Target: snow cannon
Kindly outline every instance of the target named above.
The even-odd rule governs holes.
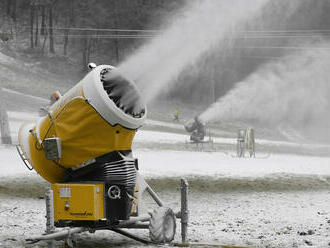
[[[194,142],[198,143],[199,142],[203,142],[205,135],[205,126],[198,116],[196,116],[196,117],[192,119],[185,123],[184,127],[187,132],[190,133],[191,133],[190,138],[191,141]]]
[[[92,69],[80,82],[61,97],[48,108],[48,114],[35,122],[26,123],[21,126],[19,132],[19,145],[25,158],[29,163],[43,178],[52,183],[57,183],[75,180],[111,180],[111,168],[101,168],[104,160],[125,164],[125,171],[134,171],[134,160],[131,156],[131,146],[136,130],[141,127],[146,117],[146,108],[141,98],[139,91],[133,82],[126,78],[114,67],[107,65],[101,65]],[[125,183],[129,184],[134,179],[128,176]]]
[[[55,247],[55,240],[63,239],[68,247],[72,247],[75,234],[88,231],[92,233],[98,230],[110,230],[146,244],[153,243],[161,244],[171,242],[174,238],[176,230],[176,217],[181,218],[181,235],[184,244],[186,242],[188,221],[188,182],[181,178],[181,210],[176,213],[163,202],[139,173],[137,160],[132,155],[131,146],[136,131],[143,123],[146,117],[146,108],[134,83],[122,75],[118,69],[108,65],[89,66],[91,70],[79,83],[58,99],[52,105],[45,109],[48,113],[36,121],[23,124],[19,131],[19,145],[17,149],[26,166],[31,169],[35,169],[43,178],[52,183],[45,195],[46,207],[46,231],[43,235],[30,238],[26,241],[33,243],[43,240],[48,242],[48,247]],[[144,214],[140,214],[140,207],[143,192],[148,192],[159,207],[153,211],[148,211]],[[122,229],[149,229],[150,240],[144,239]]]

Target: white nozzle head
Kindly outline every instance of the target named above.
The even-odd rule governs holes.
[[[91,70],[92,70],[98,66],[94,63],[92,62],[88,64],[88,68]]]

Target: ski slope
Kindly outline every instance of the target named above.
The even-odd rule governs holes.
[[[188,236],[190,241],[204,243],[216,243],[257,247],[326,247],[330,241],[328,230],[330,217],[329,205],[330,199],[330,157],[307,156],[273,153],[269,155],[257,153],[257,158],[233,158],[236,139],[216,137],[213,142],[224,143],[234,148],[231,152],[218,151],[214,152],[189,151],[175,150],[176,144],[185,142],[187,135],[176,133],[145,130],[139,130],[136,135],[133,146],[140,143],[150,143],[152,148],[138,148],[133,150],[134,156],[138,158],[140,172],[155,188],[165,202],[171,206],[178,207],[179,195],[177,188],[181,177],[187,178],[190,185],[190,220]],[[29,171],[20,159],[14,147],[1,145],[0,153],[0,248],[26,247],[24,239],[44,232],[45,218],[43,193],[48,184],[34,171]],[[135,242],[109,232],[96,232],[96,234],[84,233],[78,237],[80,247],[145,247]],[[11,111],[8,113],[10,124],[11,134],[15,143],[18,128],[23,122],[39,118],[37,113]],[[257,143],[265,142],[266,144],[279,146],[288,144],[280,141],[258,140]],[[159,149],[161,143],[173,145],[173,149]],[[143,206],[147,209],[155,207],[147,198]],[[148,237],[148,232],[136,231],[143,237]],[[41,243],[33,247],[47,247],[46,243]],[[176,235],[175,241],[180,242],[180,236]],[[289,143],[298,147],[303,144]],[[168,124],[157,121],[157,125]]]

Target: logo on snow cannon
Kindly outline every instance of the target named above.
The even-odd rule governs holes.
[[[123,76],[117,68],[107,65],[101,65],[96,67],[91,71],[76,85],[49,107],[48,114],[34,122],[23,123],[19,131],[19,144],[25,157],[32,166],[43,178],[52,183],[63,182],[66,170],[70,169],[74,170],[89,163],[95,158],[114,151],[123,150],[130,150],[136,130],[141,127],[146,117],[146,107],[136,86],[133,82]],[[54,157],[52,161],[48,159]]]

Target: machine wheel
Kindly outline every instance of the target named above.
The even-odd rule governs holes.
[[[171,242],[174,238],[176,230],[176,220],[174,212],[169,208],[165,207],[161,207],[153,211],[150,221],[149,228],[150,239],[154,242],[160,244],[167,243]]]

